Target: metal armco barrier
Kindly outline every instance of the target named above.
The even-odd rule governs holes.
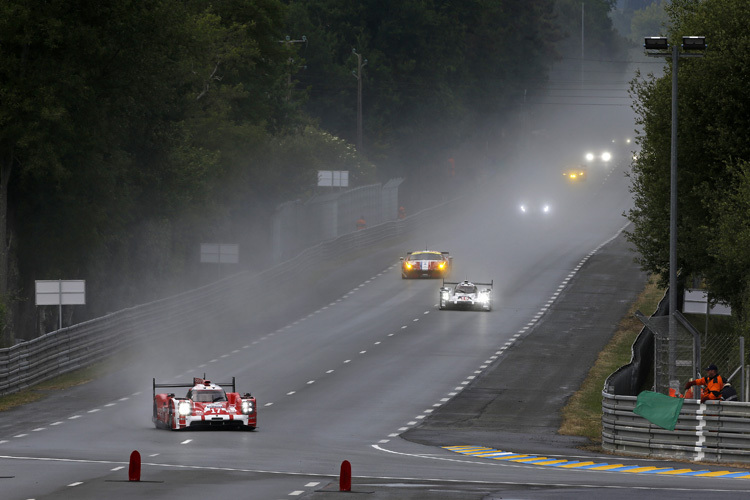
[[[665,430],[633,412],[637,401],[636,396],[617,396],[603,392],[602,415],[602,445],[605,450],[631,455],[723,463],[750,463],[750,403],[710,401],[704,404],[697,400],[685,399],[674,431]]]
[[[9,348],[0,349],[0,396],[16,392],[57,376],[92,364],[139,341],[157,336],[178,334],[181,330],[203,324],[209,329],[214,321],[224,317],[230,312],[240,315],[246,312],[248,302],[278,299],[269,294],[267,283],[272,282],[279,286],[299,281],[319,267],[322,262],[330,262],[348,254],[353,254],[414,232],[422,225],[443,218],[453,205],[453,200],[415,214],[402,220],[390,221],[327,241],[306,249],[293,258],[259,273],[239,273],[202,287],[160,300],[123,310],[76,325],[64,328]]]

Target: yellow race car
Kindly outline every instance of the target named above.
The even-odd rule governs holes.
[[[587,176],[587,168],[583,165],[577,165],[568,169],[563,172],[563,176],[568,180],[572,182],[577,182],[586,180]]]
[[[449,274],[452,266],[452,258],[449,254],[449,252],[424,250],[424,251],[407,252],[406,258],[401,257],[401,275],[402,279],[417,278],[444,278]]]

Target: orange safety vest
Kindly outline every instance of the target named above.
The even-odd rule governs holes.
[[[357,220],[356,225],[358,230],[363,229],[366,227],[366,221],[363,219],[365,218],[361,218]]]
[[[717,400],[721,399],[721,393],[724,383],[723,379],[719,374],[713,378],[703,377],[699,379],[695,379],[695,385],[699,385],[703,386],[701,397],[702,400]]]

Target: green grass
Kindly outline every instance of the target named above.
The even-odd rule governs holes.
[[[124,366],[128,353],[122,352],[115,357],[108,358],[94,364],[53,378],[18,392],[0,397],[0,412],[43,399],[52,391],[61,390],[82,385]]]
[[[558,432],[563,435],[582,436],[589,438],[597,447],[601,440],[602,391],[606,378],[620,367],[631,361],[631,348],[643,325],[634,315],[637,309],[649,315],[655,310],[665,291],[657,287],[651,279],[619,324],[617,330],[611,340],[599,354],[597,359],[580,388],[570,399],[562,411],[562,422]]]

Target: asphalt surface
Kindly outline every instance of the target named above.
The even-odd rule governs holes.
[[[558,435],[562,409],[584,380],[599,353],[612,337],[619,323],[646,284],[647,276],[634,261],[635,255],[622,233],[588,258],[558,298],[535,326],[521,334],[504,355],[499,357],[479,378],[417,426],[403,433],[400,438],[430,446],[474,445],[533,454],[578,456],[597,455],[579,448],[592,443],[587,438]],[[353,470],[352,492],[379,499],[445,499],[530,498],[528,489],[516,490],[510,485],[499,491],[488,489],[488,485],[396,483],[357,477]],[[335,481],[304,497],[318,499],[334,498],[341,494],[339,482]],[[531,494],[533,498],[561,498],[560,490],[555,489],[546,494],[542,490]],[[573,499],[580,492],[568,491]],[[623,498],[633,498],[630,491]]]
[[[405,433],[404,438],[424,444],[446,446],[454,443],[511,449],[522,449],[527,453],[551,453],[560,449],[588,444],[589,440],[557,435],[561,421],[560,412],[574,392],[580,387],[600,352],[615,333],[618,324],[645,285],[647,277],[634,262],[634,254],[624,236],[620,235],[590,257],[538,324],[521,335],[487,372],[419,426]]]

